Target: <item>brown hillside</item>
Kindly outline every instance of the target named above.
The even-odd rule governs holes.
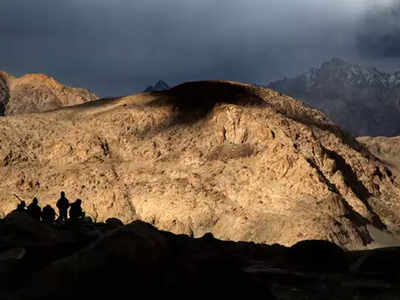
[[[0,72],[0,115],[12,115],[22,113],[38,112],[45,111],[62,107],[74,105],[97,99],[97,96],[85,89],[68,87],[63,85],[47,75],[41,74],[29,74],[16,78],[4,72]]]
[[[291,245],[303,239],[328,239],[348,249],[361,248],[375,240],[367,228],[374,227],[394,233],[399,231],[399,188],[393,181],[389,167],[372,155],[352,137],[346,135],[320,112],[306,106],[294,99],[268,89],[233,82],[208,81],[187,83],[163,92],[144,93],[121,98],[99,100],[46,113],[11,116],[0,119],[0,175],[2,179],[0,186],[0,208],[3,214],[14,208],[18,202],[14,194],[26,200],[36,195],[42,205],[55,203],[61,190],[65,190],[70,200],[83,199],[84,210],[98,220],[116,216],[126,222],[138,218],[151,223],[162,229],[198,236],[210,231],[219,238]]]

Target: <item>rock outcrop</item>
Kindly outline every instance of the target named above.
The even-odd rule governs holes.
[[[374,68],[367,68],[359,65],[347,63],[339,58],[335,58],[322,64],[320,68],[312,68],[310,71],[293,78],[281,80],[269,83],[268,87],[301,100],[314,107],[321,110],[341,126],[355,136],[361,136],[368,135],[373,136],[384,135],[389,136],[400,135],[400,125],[398,118],[400,111],[400,72],[390,74],[381,72]]]
[[[22,113],[38,112],[56,109],[61,107],[74,105],[83,103],[97,99],[97,96],[86,89],[80,88],[73,88],[65,86],[50,77],[43,74],[29,74],[16,78],[4,72],[0,72],[0,116],[5,115],[12,115]]]
[[[71,201],[79,197],[87,214],[98,221],[116,217],[126,223],[138,219],[148,222],[161,229],[198,237],[209,231],[217,238],[289,245],[305,239],[322,239],[331,241],[347,249],[363,248],[375,240],[368,226],[396,235],[400,230],[400,191],[394,180],[389,166],[372,155],[368,150],[330,121],[321,113],[292,98],[269,89],[232,82],[216,81],[185,83],[167,91],[138,94],[121,98],[99,100],[50,112],[12,116],[0,119],[0,201],[0,209],[3,214],[15,208],[18,202],[17,196],[26,200],[38,196],[40,205],[54,204],[58,197],[60,190],[64,190]]]

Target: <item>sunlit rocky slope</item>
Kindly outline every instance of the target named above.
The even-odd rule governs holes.
[[[80,88],[74,88],[66,86],[58,82],[54,79],[44,74],[28,74],[18,78],[12,76],[4,72],[0,72],[0,115],[10,115],[22,113],[37,112],[45,111],[78,104],[97,99],[97,96],[86,89]]]
[[[373,154],[386,164],[390,166],[391,172],[392,170],[395,176],[399,181],[398,177],[400,174],[400,136],[390,137],[386,137],[382,136],[374,137],[365,136],[363,137],[358,137],[357,140],[361,143],[365,145],[369,150]]]
[[[89,215],[98,220],[116,216],[125,222],[140,219],[149,222],[161,229],[198,236],[211,231],[217,238],[291,245],[303,239],[326,239],[348,249],[361,248],[376,242],[373,232],[379,230],[397,234],[399,230],[400,192],[388,165],[378,160],[353,138],[345,134],[321,113],[304,105],[297,100],[268,89],[233,82],[205,81],[184,84],[163,92],[143,93],[121,98],[99,100],[50,112],[11,116],[0,119],[0,195],[1,211],[4,215],[18,204],[17,196],[27,200],[37,195],[42,206],[48,203],[54,205],[62,189],[71,200],[82,198],[84,208]]]

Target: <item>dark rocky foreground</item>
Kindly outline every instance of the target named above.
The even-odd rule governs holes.
[[[198,238],[161,231],[149,224],[139,221],[124,226],[118,219],[110,219],[105,223],[86,223],[45,225],[31,218],[24,213],[13,212],[0,221],[0,299],[94,299],[98,297],[109,299],[124,299],[142,296],[153,298],[161,296],[178,298],[223,297],[232,297],[246,299],[355,299],[399,299],[400,295],[400,248],[391,248],[354,252],[347,252],[326,241],[302,241],[290,248],[281,246],[216,240],[210,233]]]

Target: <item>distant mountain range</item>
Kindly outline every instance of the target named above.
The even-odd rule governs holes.
[[[149,86],[144,90],[145,92],[162,91],[166,90],[170,88],[168,84],[161,80],[160,80],[153,86]]]
[[[292,78],[287,78],[269,83],[267,87],[301,100],[305,103],[322,111],[331,119],[354,136],[400,136],[400,71],[391,74],[382,72],[376,69],[349,63],[339,58],[334,58],[324,63],[318,68],[312,68],[307,72]],[[86,89],[68,87],[61,84],[54,79],[43,74],[29,74],[16,78],[4,72],[0,72],[0,116],[22,113],[45,111],[78,104],[97,99],[98,97]],[[160,80],[153,85],[146,88],[144,92],[167,91],[170,87],[164,80]]]
[[[318,68],[313,68],[309,71],[293,78],[280,80],[269,83],[267,87],[296,98],[324,112],[334,121],[355,136],[369,135],[374,136],[391,136],[400,135],[400,71],[392,74],[385,73],[376,69],[349,63],[339,58],[334,58],[324,63]]]

